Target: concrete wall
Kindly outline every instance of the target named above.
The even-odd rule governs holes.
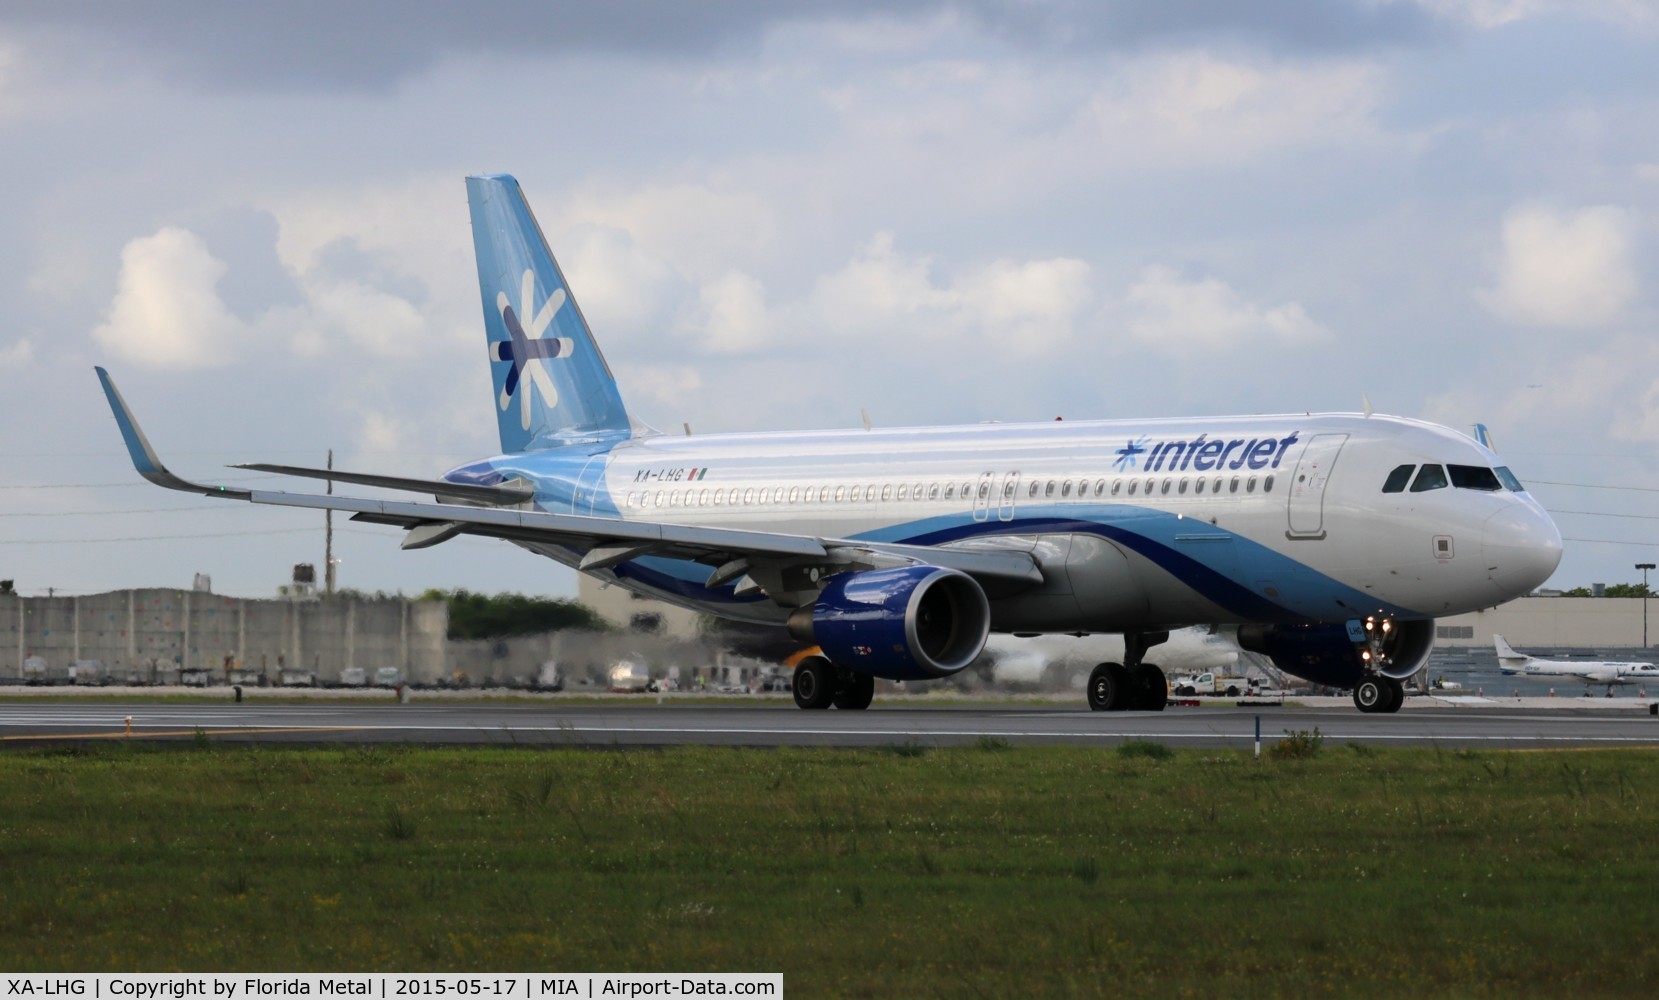
[[[681,639],[697,638],[701,616],[694,612],[645,597],[619,586],[606,586],[593,577],[584,574],[579,577],[578,600],[617,628],[639,630],[641,626],[653,623],[657,626],[655,634]]]
[[[113,676],[150,682],[175,679],[181,669],[222,670],[225,666],[260,671],[272,676],[284,665],[317,671],[320,680],[333,681],[344,666],[399,666],[410,679],[437,679],[444,671],[448,614],[446,604],[399,599],[302,601],[240,599],[193,591],[155,588],[56,598],[0,597],[0,678],[20,678],[24,659],[35,655],[46,660],[49,677],[64,678],[75,660],[100,659]]]

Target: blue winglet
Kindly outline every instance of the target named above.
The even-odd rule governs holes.
[[[146,480],[166,488],[207,495],[238,499],[249,499],[249,491],[229,489],[225,487],[193,483],[176,476],[166,468],[154,451],[121,394],[106,370],[100,366],[94,366],[136,471]]]

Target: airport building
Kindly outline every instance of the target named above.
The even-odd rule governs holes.
[[[102,674],[99,680],[151,684],[245,675],[251,684],[261,676],[280,684],[282,674],[314,674],[319,683],[334,683],[348,666],[363,669],[369,677],[382,668],[395,668],[406,678],[441,676],[447,658],[448,605],[400,598],[248,599],[229,597],[198,589],[146,588],[89,595],[41,597],[5,596],[0,602],[0,679],[67,680],[74,671]]]
[[[1494,634],[1502,634],[1514,647],[1571,650],[1641,649],[1644,645],[1645,614],[1659,613],[1659,601],[1636,598],[1526,597],[1485,611],[1437,619],[1437,647],[1451,648],[1472,647],[1491,648]],[[1649,633],[1647,641],[1659,640],[1659,633]]]
[[[615,633],[549,633],[494,640],[449,640],[446,602],[339,596],[323,599],[308,591],[282,599],[232,598],[200,589],[147,588],[77,596],[31,597],[0,595],[0,682],[38,681],[63,683],[80,670],[82,682],[180,683],[185,682],[303,683],[307,674],[319,684],[339,684],[344,670],[360,668],[370,684],[379,670],[395,670],[402,679],[419,684],[527,683],[551,663],[560,663],[567,676],[602,673],[614,659],[632,656],[696,671],[720,659],[728,639],[702,635],[703,616],[582,577],[579,599],[617,628]],[[1490,651],[1495,632],[1521,650],[1643,653],[1646,614],[1659,614],[1659,603],[1635,598],[1527,597],[1493,609],[1438,620],[1436,647],[1445,653]],[[1658,618],[1647,639],[1659,640]]]

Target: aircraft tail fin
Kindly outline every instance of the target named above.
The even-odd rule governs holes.
[[[1501,634],[1494,634],[1494,644],[1499,664],[1513,666],[1530,662],[1531,657],[1516,653]]]
[[[630,421],[614,378],[514,177],[503,175],[469,175],[466,183],[502,451],[519,452],[624,438],[631,434]]]

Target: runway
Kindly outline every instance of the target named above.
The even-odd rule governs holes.
[[[1259,718],[1262,741],[1267,745],[1291,732],[1319,730],[1329,743],[1521,749],[1589,747],[1659,747],[1659,720],[1641,707],[1530,707],[1411,703],[1397,715],[1363,715],[1351,707],[1297,706],[1174,708],[1164,712],[1095,713],[1073,705],[878,705],[864,712],[803,712],[784,702],[739,706],[680,702],[661,705],[640,701],[599,704],[451,702],[277,704],[113,702],[0,703],[0,746],[105,740],[190,741],[199,737],[232,744],[346,744],[497,745],[629,748],[693,745],[748,747],[959,746],[990,738],[1017,744],[1113,745],[1130,740],[1151,740],[1177,747],[1251,747]]]

